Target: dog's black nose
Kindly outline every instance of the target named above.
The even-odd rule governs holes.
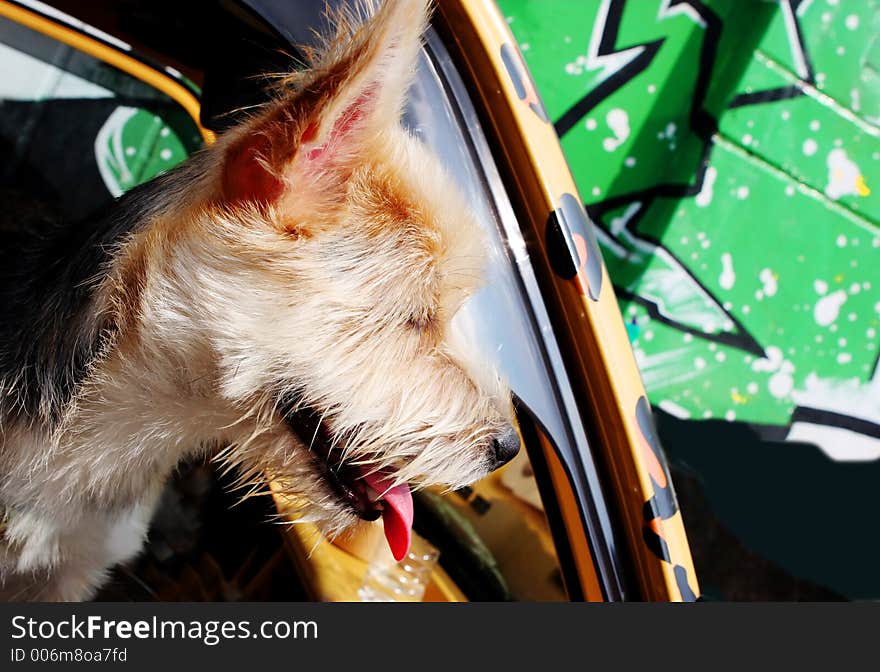
[[[497,469],[509,462],[518,454],[520,447],[520,441],[518,433],[513,427],[509,427],[504,433],[496,437],[493,441],[493,445],[495,461],[493,469]]]

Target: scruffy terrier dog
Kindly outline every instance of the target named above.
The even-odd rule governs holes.
[[[242,482],[278,481],[301,505],[300,515],[333,535],[359,519],[382,516],[391,550],[400,557],[408,544],[413,513],[409,484],[463,486],[510,459],[520,445],[511,424],[509,395],[489,368],[454,342],[449,323],[479,277],[485,254],[479,229],[462,196],[431,153],[399,124],[426,21],[426,0],[390,0],[369,19],[338,15],[338,33],[310,56],[310,68],[282,79],[276,100],[177,169],[129,193],[88,225],[51,222],[33,213],[7,211],[2,224],[0,355],[0,503],[3,519],[0,541],[0,594],[7,599],[78,600],[90,597],[110,567],[138,553],[163,484],[182,458],[207,453],[236,466]]]

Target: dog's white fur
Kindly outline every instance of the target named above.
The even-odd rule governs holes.
[[[0,594],[8,599],[79,600],[92,594],[111,566],[138,553],[163,484],[180,460],[197,454],[214,455],[235,467],[242,485],[274,478],[302,503],[301,515],[335,534],[357,518],[327,487],[304,443],[290,429],[278,408],[286,398],[318,410],[344,460],[372,469],[394,468],[399,482],[461,486],[483,476],[491,467],[492,439],[509,427],[509,396],[494,374],[454,344],[448,328],[452,316],[480,279],[484,245],[463,198],[433,156],[399,126],[400,111],[415,63],[427,11],[425,0],[394,0],[365,23],[353,15],[338,15],[339,34],[313,56],[311,69],[281,80],[278,99],[168,178],[138,225],[114,250],[112,262],[93,289],[80,337],[102,339],[72,395],[65,397],[46,379],[39,413],[4,413],[0,468],[0,499],[6,527],[0,542]],[[256,183],[257,191],[269,184],[268,198],[237,197]],[[4,380],[5,396],[14,398],[17,380]]]

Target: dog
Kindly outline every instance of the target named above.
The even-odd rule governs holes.
[[[359,520],[381,517],[394,556],[405,554],[412,522],[411,486],[463,487],[510,460],[519,449],[508,390],[490,365],[454,335],[451,318],[479,284],[486,252],[480,229],[462,194],[428,149],[399,123],[429,14],[428,0],[389,0],[373,13],[346,10],[335,15],[336,32],[309,54],[307,67],[281,77],[272,100],[186,163],[121,197],[104,213],[75,226],[46,214],[39,206],[8,208],[0,227],[4,239],[0,273],[3,317],[0,327],[0,507],[0,594],[7,600],[85,600],[94,594],[113,565],[132,559],[141,547],[162,486],[181,460],[205,454],[235,470],[238,487],[261,487],[269,478],[298,503],[298,519],[312,521],[331,537]]]

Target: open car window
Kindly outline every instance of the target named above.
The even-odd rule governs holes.
[[[431,146],[468,198],[484,230],[489,247],[489,260],[482,289],[467,301],[452,322],[455,329],[493,361],[518,400],[519,419],[526,448],[514,462],[466,491],[445,496],[466,516],[495,557],[512,598],[534,600],[566,599],[562,571],[536,476],[543,476],[544,495],[556,525],[560,524],[555,494],[549,488],[542,450],[577,450],[570,423],[561,405],[558,384],[550,370],[547,338],[553,334],[547,315],[536,314],[523,285],[531,272],[526,248],[488,152],[479,152],[476,143],[485,142],[478,126],[465,120],[469,103],[455,71],[438,38],[432,33],[410,92],[404,122],[414,134]],[[571,588],[581,597],[586,587],[573,584],[575,571],[570,566],[565,574]],[[565,554],[571,554],[564,530],[556,529],[556,543],[563,543]],[[581,557],[582,562],[591,563],[593,559]],[[540,462],[533,466],[530,455]]]

